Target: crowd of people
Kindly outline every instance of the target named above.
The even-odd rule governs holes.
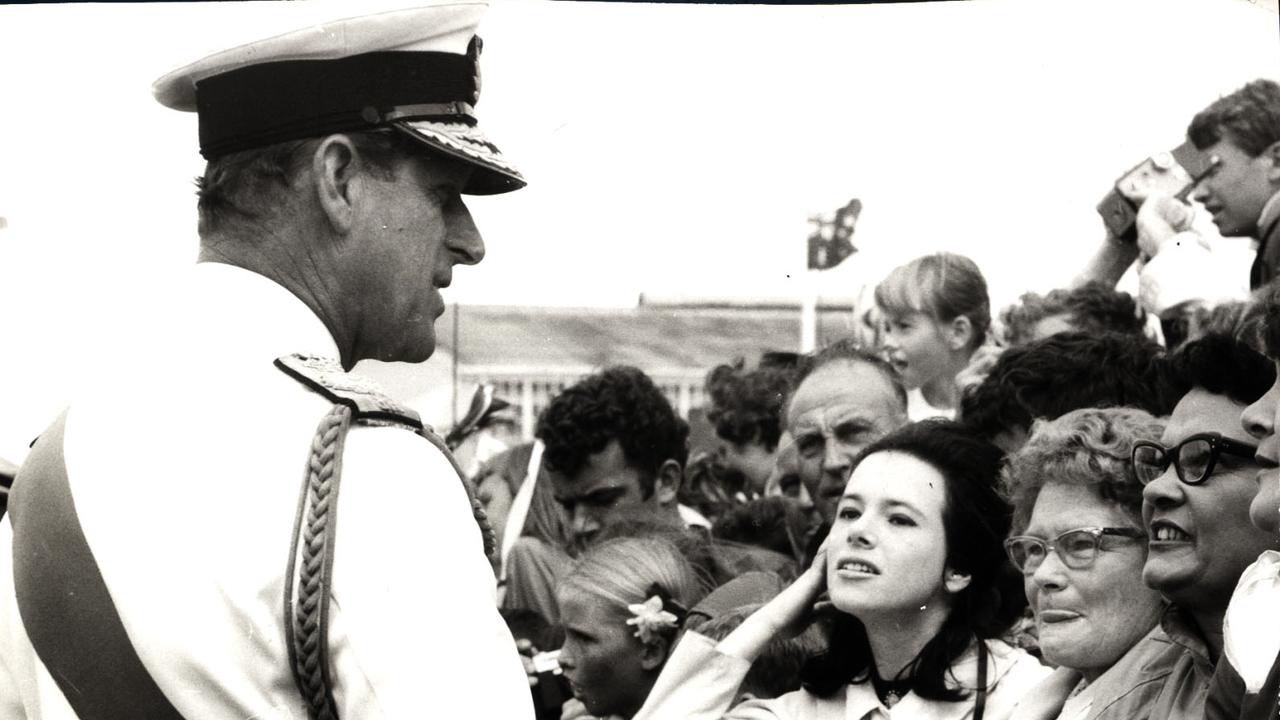
[[[686,718],[1275,718],[1280,678],[1280,537],[1276,365],[1280,355],[1280,287],[1268,281],[1270,238],[1280,212],[1280,84],[1259,80],[1216,102],[1195,118],[1188,133],[1215,166],[1194,191],[1225,234],[1254,234],[1261,246],[1252,295],[1229,302],[1201,296],[1162,306],[1148,289],[1189,283],[1157,260],[1189,243],[1208,249],[1187,230],[1153,222],[1149,197],[1138,218],[1143,292],[1122,293],[1105,274],[1087,273],[1074,286],[1026,295],[993,314],[982,270],[969,258],[942,251],[895,267],[877,286],[861,332],[806,354],[773,352],[716,366],[706,376],[707,414],[719,445],[690,459],[685,424],[655,384],[636,367],[606,367],[554,397],[537,423],[536,443],[499,455],[476,478],[527,495],[526,513],[502,521],[507,551],[495,561],[507,617],[534,614],[559,630],[550,644],[520,637],[526,654],[554,651],[573,698],[538,711],[545,717]],[[1255,175],[1233,162],[1251,157]]]
[[[855,333],[806,354],[777,351],[711,368],[705,381],[716,446],[691,453],[689,424],[641,368],[602,367],[551,399],[529,441],[479,463],[459,464],[451,453],[497,404],[491,396],[447,441],[350,371],[362,359],[416,362],[430,357],[453,266],[480,262],[485,249],[461,195],[515,191],[525,180],[477,127],[479,6],[463,2],[332,21],[210,56],[160,78],[154,92],[165,106],[198,113],[207,168],[199,183],[201,259],[180,304],[191,323],[134,350],[182,361],[107,376],[42,433],[17,475],[0,532],[0,719],[100,717],[420,717],[460,703],[471,718],[883,720],[889,718],[1000,720],[1274,719],[1280,711],[1280,108],[1280,83],[1258,79],[1212,103],[1189,123],[1188,139],[1207,159],[1191,194],[1224,233],[1258,241],[1249,296],[1223,302],[1216,287],[1197,293],[1197,271],[1219,261],[1178,198],[1154,194],[1140,201],[1131,231],[1108,237],[1074,286],[1027,294],[995,314],[980,266],[945,250],[908,261],[881,279]],[[182,422],[167,422],[136,394],[143,386],[151,397],[182,398]],[[1115,289],[1119,275],[1138,262],[1138,297]]]

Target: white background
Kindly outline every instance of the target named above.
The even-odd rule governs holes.
[[[484,264],[458,271],[449,302],[628,306],[645,295],[704,297],[795,297],[802,292],[806,218],[860,196],[865,207],[855,240],[862,252],[816,281],[825,295],[850,297],[890,267],[941,247],[970,255],[986,270],[996,307],[1029,289],[1045,291],[1071,280],[1102,236],[1094,206],[1117,176],[1145,156],[1178,144],[1193,113],[1257,76],[1280,77],[1280,28],[1276,13],[1244,0],[977,0],[969,2],[831,7],[788,7],[496,2],[484,23],[482,125],[531,180],[521,193],[470,202],[489,247]],[[27,444],[72,395],[84,368],[103,354],[128,354],[112,340],[139,309],[164,306],[164,280],[195,259],[194,177],[200,172],[195,117],[162,108],[150,98],[150,82],[172,68],[290,21],[290,4],[0,6],[0,215],[8,222],[0,237],[0,458],[20,462]],[[181,413],[138,388],[139,402],[156,402],[158,414]]]

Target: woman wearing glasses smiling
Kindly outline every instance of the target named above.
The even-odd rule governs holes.
[[[1037,422],[1027,443],[1008,462],[1002,476],[1014,507],[1013,534],[1004,544],[1013,563],[1021,572],[1044,659],[1064,669],[1035,694],[1035,714],[1025,704],[1017,716],[1081,720],[1099,718],[1144,719],[1172,663],[1151,663],[1167,645],[1156,626],[1164,605],[1159,593],[1144,585],[1142,574],[1148,553],[1142,521],[1142,485],[1131,470],[1130,459],[1134,446],[1161,438],[1163,423],[1140,409],[1079,409],[1050,422]]]

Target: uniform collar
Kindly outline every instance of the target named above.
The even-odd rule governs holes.
[[[192,287],[197,297],[206,304],[206,312],[215,323],[232,332],[241,346],[255,348],[263,355],[269,355],[273,358],[296,353],[339,359],[339,351],[336,343],[320,318],[299,298],[286,288],[266,276],[240,267],[218,262],[199,262],[193,269]]]

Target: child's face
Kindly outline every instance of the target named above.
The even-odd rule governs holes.
[[[596,717],[615,715],[629,717],[639,709],[654,681],[641,665],[643,648],[633,629],[608,602],[589,594],[568,589],[559,594],[561,618],[565,631],[565,641],[562,647],[559,662],[576,698]]]
[[[891,363],[909,389],[919,388],[939,378],[947,372],[951,351],[944,338],[942,325],[926,313],[919,312],[886,314],[886,331],[882,343]]]

